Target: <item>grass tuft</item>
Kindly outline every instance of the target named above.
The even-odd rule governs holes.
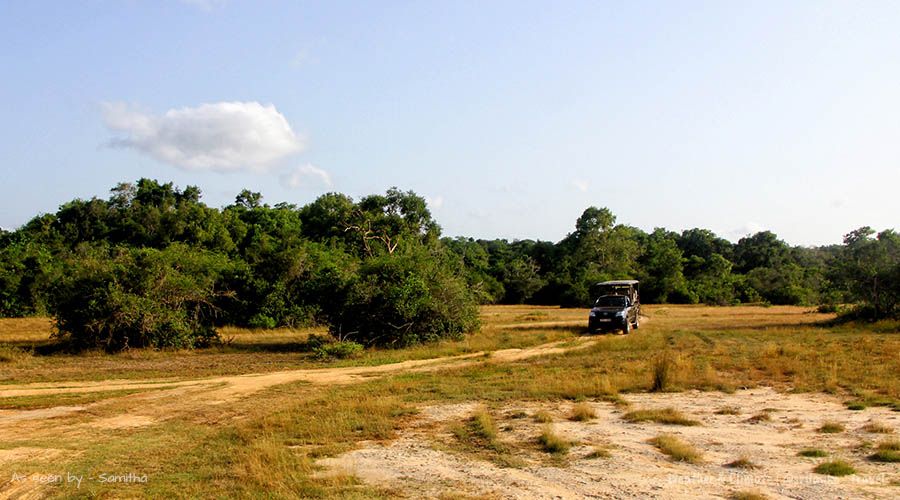
[[[602,446],[595,446],[589,454],[584,457],[588,459],[609,458],[611,457],[611,453],[608,447]]]
[[[762,422],[766,422],[771,421],[771,414],[767,411],[763,411],[756,414],[746,420],[746,422],[754,424]]]
[[[650,443],[657,447],[663,453],[669,456],[674,460],[694,464],[702,463],[702,453],[694,447],[675,436],[670,434],[662,434],[650,440]]]
[[[767,500],[768,497],[758,492],[754,491],[748,491],[739,491],[732,493],[729,497],[730,500]]]
[[[589,404],[585,402],[574,404],[568,420],[575,421],[587,421],[596,418],[596,413],[593,407]]]
[[[725,467],[732,468],[749,470],[756,469],[760,468],[760,466],[751,461],[748,457],[742,456],[737,459],[725,465]]]
[[[538,442],[543,450],[546,452],[557,455],[561,455],[567,453],[571,447],[573,443],[556,434],[550,425],[546,425],[538,437]]]
[[[797,454],[800,456],[814,458],[826,457],[829,454],[825,451],[820,449],[813,448],[810,448],[802,450]]]
[[[651,388],[651,392],[664,392],[670,390],[673,382],[673,377],[676,367],[676,361],[673,355],[669,352],[665,352],[657,357],[653,365],[653,376]]]
[[[535,422],[542,423],[549,423],[553,422],[553,417],[548,411],[544,410],[540,410],[534,414],[533,418]]]
[[[829,462],[825,462],[814,468],[814,472],[820,474],[839,477],[855,474],[857,471],[848,462],[841,460],[837,460]]]
[[[887,425],[880,422],[872,421],[862,427],[862,430],[869,433],[884,434],[890,434],[894,432],[894,429]]]
[[[895,463],[900,462],[900,441],[894,440],[886,441],[880,444],[879,445],[876,452],[870,457],[871,460],[879,462]]]
[[[700,421],[692,420],[685,416],[674,408],[665,408],[663,409],[639,409],[626,413],[622,418],[629,422],[643,422],[650,421],[663,424],[672,425],[694,426],[701,425]]]
[[[740,415],[740,409],[735,406],[724,406],[715,411],[715,415]]]
[[[838,422],[829,421],[824,423],[818,430],[819,433],[833,434],[834,433],[840,433],[845,431],[844,425]]]

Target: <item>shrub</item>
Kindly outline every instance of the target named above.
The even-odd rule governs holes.
[[[824,450],[812,448],[801,450],[798,454],[799,456],[815,458],[824,457],[828,455]]]
[[[323,344],[317,347],[312,350],[314,356],[320,359],[329,359],[333,358],[342,359],[357,357],[361,355],[364,348],[361,344],[351,341],[338,341]]]
[[[325,306],[332,334],[340,338],[352,339],[366,345],[400,347],[447,338],[459,338],[465,333],[475,330],[479,324],[477,304],[465,283],[445,261],[440,251],[417,248],[403,254],[384,255],[369,259],[362,264],[358,275],[350,285],[342,301]]]
[[[192,348],[207,345],[218,337],[214,327],[217,309],[213,304],[217,296],[226,293],[218,287],[221,274],[230,264],[226,257],[175,243],[164,249],[83,248],[65,264],[67,272],[53,290],[52,307],[56,320],[57,336],[69,341],[74,349],[101,348],[111,351],[142,347],[163,348]]]

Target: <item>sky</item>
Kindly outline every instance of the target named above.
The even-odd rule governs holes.
[[[767,228],[792,245],[829,245],[859,226],[900,229],[900,2],[756,1],[414,1],[242,1],[236,0],[80,1],[0,1],[0,227],[12,229],[75,198],[107,197],[115,184],[146,178],[200,187],[206,204],[225,207],[244,188],[263,193],[264,202],[303,205],[332,190],[358,198],[396,186],[425,196],[445,235],[557,241],[573,230],[575,221],[587,206],[609,207],[620,222],[647,230],[707,228],[732,241]]]

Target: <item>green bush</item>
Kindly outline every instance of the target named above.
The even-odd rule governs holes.
[[[223,293],[217,287],[218,278],[229,263],[226,257],[173,243],[165,249],[81,248],[66,264],[66,274],[54,288],[52,308],[56,318],[57,336],[67,340],[74,349],[102,348],[111,351],[142,347],[163,348],[192,348],[207,345],[218,337],[214,327],[217,311],[213,304],[216,297]]]
[[[358,274],[348,287],[342,299],[325,305],[332,334],[338,338],[354,340],[366,345],[400,347],[447,338],[460,338],[463,334],[475,330],[479,323],[476,299],[467,287],[465,279],[454,272],[454,268],[446,263],[440,249],[414,248],[406,253],[374,257],[363,262]]]
[[[361,344],[351,341],[336,341],[338,342],[325,343],[313,349],[314,356],[320,359],[329,359],[333,358],[342,359],[358,357],[362,352],[364,348]]]

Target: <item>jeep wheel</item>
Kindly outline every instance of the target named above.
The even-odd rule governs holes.
[[[632,326],[631,322],[630,322],[626,320],[624,325],[622,328],[622,334],[625,335],[629,334],[631,331]]]

